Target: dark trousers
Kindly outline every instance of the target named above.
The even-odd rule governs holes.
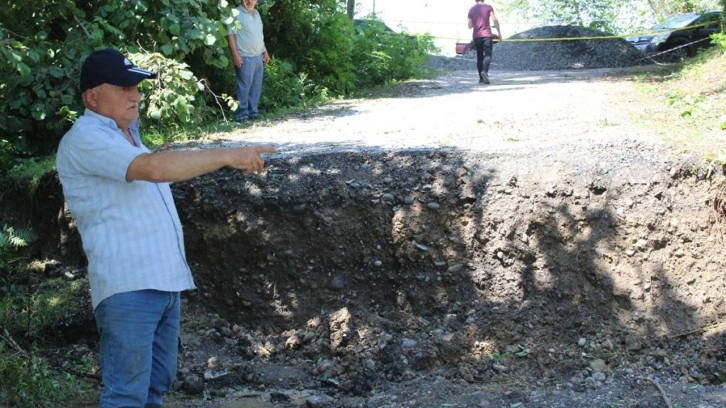
[[[491,37],[482,37],[474,39],[474,45],[477,55],[477,68],[478,72],[482,72],[488,73],[492,58],[493,44]]]

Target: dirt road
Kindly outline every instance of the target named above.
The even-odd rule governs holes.
[[[276,122],[271,126],[264,122],[242,130],[236,135],[218,135],[224,139],[241,142],[271,142],[279,144],[285,154],[342,149],[366,149],[449,148],[493,152],[525,151],[565,143],[592,140],[602,141],[627,139],[657,141],[653,135],[642,134],[642,129],[632,123],[631,99],[634,91],[632,82],[608,75],[649,68],[639,68],[566,71],[528,71],[520,72],[492,71],[490,85],[479,85],[474,71],[456,71],[436,79],[409,82],[400,86],[394,97],[386,98],[348,100],[323,107],[312,114]]]

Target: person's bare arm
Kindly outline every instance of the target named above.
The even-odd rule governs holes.
[[[471,18],[469,18],[468,21],[468,28],[471,29],[473,28],[473,22]]]
[[[261,173],[264,167],[264,161],[260,155],[264,153],[274,153],[278,150],[271,146],[254,146],[252,147],[216,148],[201,150],[165,151],[153,153],[148,153],[137,156],[130,164],[126,175],[127,180],[142,180],[152,182],[171,182],[187,180],[219,169],[223,167],[229,167],[241,170],[245,173]]]
[[[243,61],[237,50],[235,37],[233,34],[229,34],[228,37],[228,42],[233,58],[234,67],[239,68],[243,65]]]
[[[490,15],[492,22],[492,27],[496,28],[498,34],[500,39],[503,39],[500,28],[499,22],[494,12],[492,11]]]

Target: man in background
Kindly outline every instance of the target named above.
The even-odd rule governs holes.
[[[264,43],[263,24],[259,13],[255,8],[258,0],[240,0],[240,6],[236,8],[238,12],[237,19],[242,28],[234,29],[228,26],[228,41],[236,71],[238,108],[235,112],[235,120],[242,122],[251,119],[259,118],[258,106],[262,91],[263,77],[263,65],[269,62],[270,58]]]
[[[476,4],[469,10],[468,17],[468,26],[473,32],[473,42],[477,55],[477,68],[479,76],[479,83],[490,84],[488,73],[492,59],[493,43],[493,38],[492,27],[496,28],[499,39],[502,38],[498,20],[492,6],[484,3],[484,0],[476,0]]]

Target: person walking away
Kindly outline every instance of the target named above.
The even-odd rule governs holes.
[[[264,164],[261,154],[277,152],[273,146],[239,147],[151,152],[141,141],[138,120],[141,97],[137,86],[142,80],[156,78],[155,73],[137,67],[116,49],[101,49],[90,54],[81,66],[80,88],[86,109],[60,141],[57,153],[56,164],[66,203],[76,221],[88,263],[88,272],[93,310],[100,338],[99,357],[103,386],[99,408],[161,408],[164,397],[176,378],[180,323],[180,292],[195,287],[185,255],[182,227],[173,199],[169,183],[190,179],[227,166],[247,172],[262,172]]]
[[[263,66],[268,63],[270,58],[264,42],[263,25],[259,12],[256,10],[257,0],[240,0],[240,4],[237,8],[238,13],[237,19],[242,28],[235,29],[231,26],[227,26],[228,34],[228,41],[236,71],[238,108],[235,112],[235,120],[240,121],[259,118],[258,106],[262,91],[263,79]]]
[[[468,27],[472,30],[473,38],[473,42],[477,55],[477,68],[479,76],[479,83],[490,84],[488,73],[492,59],[493,47],[493,38],[492,27],[496,28],[499,39],[503,38],[501,34],[499,23],[492,6],[484,2],[484,0],[476,0],[476,4],[469,9],[468,16]]]

